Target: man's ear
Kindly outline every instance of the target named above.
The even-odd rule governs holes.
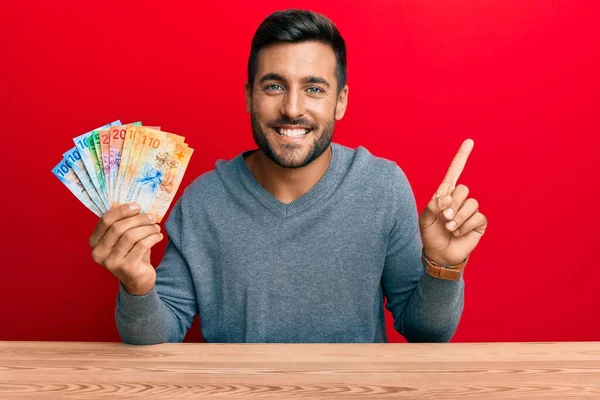
[[[252,87],[248,81],[245,84],[246,105],[246,106],[248,114],[249,113],[251,113],[252,105]]]
[[[348,95],[349,89],[348,85],[345,85],[343,89],[340,92],[338,96],[335,113],[335,119],[340,121],[343,117],[345,113],[347,107],[348,99]]]

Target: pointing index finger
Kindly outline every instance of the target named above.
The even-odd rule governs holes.
[[[450,194],[447,190],[453,190],[456,186],[458,180],[463,171],[469,156],[474,146],[474,141],[471,139],[466,139],[462,144],[452,161],[448,170],[437,193],[441,195]]]

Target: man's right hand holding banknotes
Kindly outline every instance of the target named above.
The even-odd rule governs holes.
[[[155,223],[156,219],[154,215],[150,214],[140,213],[140,207],[136,202],[117,206],[108,211],[101,217],[89,239],[94,261],[102,265],[118,279],[128,293],[139,296],[147,294],[155,286],[156,274],[150,260],[151,248],[163,239],[160,226]]]

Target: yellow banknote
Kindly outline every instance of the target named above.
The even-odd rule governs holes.
[[[160,143],[161,137],[166,136],[171,140],[172,138],[177,142],[183,142],[183,137],[148,127],[140,126],[132,136],[127,161],[124,161],[124,167],[125,175],[122,179],[120,198],[120,202],[129,202],[127,194],[134,183],[133,179],[139,172],[140,161],[144,156],[144,152],[152,151]]]
[[[140,149],[137,161],[128,168],[129,177],[127,179],[128,184],[127,189],[126,202],[137,202],[141,207],[142,212],[147,212],[150,208],[163,179],[164,175],[165,166],[161,159],[161,155],[172,153],[176,143],[170,139],[162,132],[154,130],[149,130],[140,135],[139,139],[140,145],[138,145]]]
[[[157,192],[151,207],[148,212],[157,216],[157,222],[161,221],[173,200],[182,180],[194,150],[184,143],[177,143],[171,154],[158,154],[160,161],[164,166],[164,175],[160,186]]]

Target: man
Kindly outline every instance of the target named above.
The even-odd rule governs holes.
[[[141,214],[136,204],[117,206],[103,215],[90,238],[93,259],[107,268],[120,282],[115,319],[122,339],[127,343],[142,344],[182,341],[196,314],[200,315],[203,335],[207,342],[387,342],[384,323],[384,297],[394,318],[396,329],[410,342],[449,341],[456,330],[463,308],[464,281],[461,274],[467,259],[483,235],[487,222],[465,185],[455,185],[474,143],[466,139],[438,190],[419,218],[411,187],[404,173],[394,162],[373,156],[365,148],[352,149],[332,142],[335,121],[344,117],[348,99],[345,43],[335,26],[324,16],[308,11],[290,10],[273,13],[259,27],[253,39],[249,61],[246,97],[254,137],[259,149],[242,153],[231,161],[217,161],[215,169],[198,177],[184,192],[175,205],[165,226],[170,240],[163,258],[156,271],[150,263],[150,248],[164,238],[151,215]]]

